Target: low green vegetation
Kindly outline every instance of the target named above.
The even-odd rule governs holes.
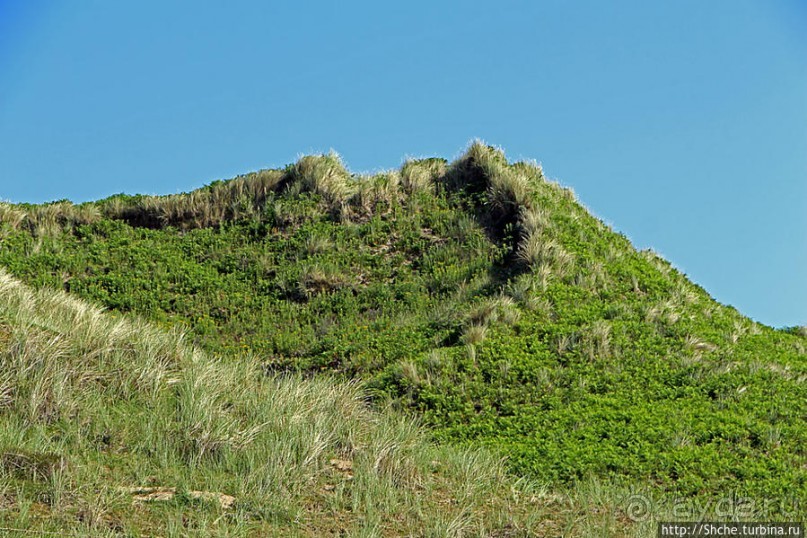
[[[639,251],[579,205],[571,191],[545,179],[537,164],[508,162],[500,151],[476,142],[453,164],[437,158],[406,162],[400,170],[364,177],[349,174],[335,155],[309,156],[283,170],[268,170],[213,184],[191,193],[161,197],[124,195],[77,206],[64,201],[42,206],[0,205],[0,265],[31,286],[60,289],[129,316],[137,315],[168,330],[185,329],[192,345],[226,359],[227,368],[250,368],[274,375],[334,375],[344,380],[358,379],[375,406],[417,415],[442,447],[483,447],[506,458],[509,472],[561,492],[585,484],[639,484],[653,495],[706,501],[726,497],[764,503],[768,517],[804,514],[798,502],[807,496],[807,356],[804,330],[766,328],[719,303],[651,251]]]

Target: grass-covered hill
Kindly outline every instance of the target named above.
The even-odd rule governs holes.
[[[807,496],[807,339],[801,329],[778,330],[755,323],[732,308],[720,304],[651,251],[637,252],[625,237],[608,228],[576,202],[573,192],[545,179],[539,166],[528,162],[509,163],[500,151],[476,142],[454,163],[441,159],[409,160],[398,170],[362,177],[350,174],[335,155],[307,156],[282,170],[267,170],[216,183],[190,193],[166,196],[116,196],[92,204],[0,205],[0,265],[30,286],[60,289],[120,313],[132,313],[166,328],[185,327],[191,344],[234,363],[257,361],[264,373],[333,373],[346,379],[358,378],[374,404],[416,413],[430,428],[432,438],[446,445],[484,446],[508,458],[509,472],[561,488],[594,478],[614,484],[638,484],[660,494],[698,499],[729,495],[752,498],[779,513]]]

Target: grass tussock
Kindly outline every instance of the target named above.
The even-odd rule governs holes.
[[[368,218],[378,212],[379,208],[384,207],[388,213],[395,204],[399,203],[401,195],[401,177],[399,171],[391,171],[375,175],[358,182],[355,194],[351,198],[347,207],[352,209],[351,214],[357,213],[362,218]]]
[[[447,164],[445,160],[434,158],[415,160],[409,159],[404,163],[400,171],[402,187],[407,193],[411,194],[419,192],[434,193],[435,186],[446,173],[447,169]]]
[[[323,155],[311,155],[301,157],[291,170],[290,175],[290,181],[299,183],[299,189],[303,192],[311,192],[322,196],[325,201],[332,204],[342,203],[348,199],[355,189],[355,185],[340,158],[335,152]]]
[[[5,202],[0,202],[0,223],[5,224],[15,230],[19,227],[26,217],[26,212],[17,208],[10,204]]]
[[[461,157],[452,163],[445,177],[444,187],[451,191],[459,191],[471,194],[481,195],[487,191],[491,184],[490,178],[500,169],[507,166],[507,160],[502,150],[486,144],[480,140],[473,140]]]

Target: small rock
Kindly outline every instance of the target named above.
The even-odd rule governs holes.
[[[338,471],[347,472],[352,471],[353,467],[352,461],[339,459],[334,458],[330,460],[330,464]]]
[[[176,495],[177,491],[175,487],[142,486],[140,487],[120,487],[119,491],[133,496],[133,502],[136,503],[160,501],[169,501]],[[233,496],[217,492],[199,491],[189,491],[188,496],[194,499],[210,502],[217,502],[224,509],[230,509],[234,504],[236,499]]]

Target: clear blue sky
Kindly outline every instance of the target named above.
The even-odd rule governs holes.
[[[775,326],[807,324],[807,1],[747,0],[460,2],[241,2],[0,0],[0,199],[36,202],[65,198],[83,202],[116,193],[174,193],[254,169],[285,165],[302,153],[337,149],[354,172],[397,167],[405,155],[455,157],[474,136],[504,148],[510,158],[533,158],[543,163],[546,174],[573,188],[593,212],[630,237],[639,248],[653,247],[716,297],[758,320]]]

